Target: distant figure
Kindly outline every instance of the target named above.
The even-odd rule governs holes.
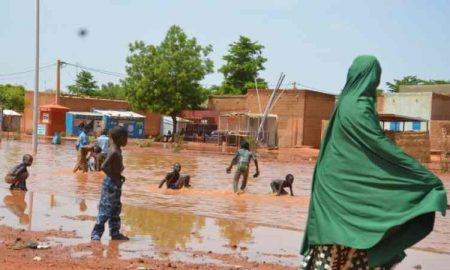
[[[294,179],[293,175],[292,174],[288,174],[287,176],[286,174],[285,180],[276,180],[272,181],[270,185],[273,193],[277,196],[289,194],[283,189],[285,188],[289,188],[290,190],[290,195],[293,196],[294,196],[292,186]]]
[[[172,137],[172,131],[171,133],[170,129],[165,137],[165,142],[170,142]]]
[[[92,147],[89,147],[89,139],[87,134],[88,130],[87,126],[83,125],[82,128],[83,129],[79,136],[77,140],[76,147],[76,149],[78,152],[77,162],[75,166],[73,171],[74,173],[78,171],[78,170],[82,170],[84,172],[88,172],[87,159],[88,152],[92,150]]]
[[[96,170],[99,171],[101,170],[101,166],[104,161],[106,158],[108,152],[109,144],[109,137],[107,136],[107,132],[108,131],[104,130],[100,133],[102,134],[96,139],[96,145],[97,145],[101,148],[101,152],[96,156],[96,166],[97,164]]]
[[[57,145],[59,145],[61,142],[60,136],[59,132],[56,132],[55,131],[54,136],[52,140],[52,144]]]
[[[159,187],[160,189],[166,182],[166,187],[169,189],[180,189],[184,187],[188,187],[187,188],[191,187],[190,182],[190,177],[189,175],[183,176],[180,175],[181,170],[181,166],[179,163],[175,163],[173,167],[173,171],[167,174],[165,178],[160,182]]]
[[[105,228],[104,226],[107,221],[109,226],[110,234],[112,240],[129,240],[129,238],[121,233],[120,232],[121,222],[120,215],[122,206],[121,201],[121,196],[122,186],[125,181],[125,178],[122,173],[124,169],[122,152],[121,147],[127,146],[128,138],[128,134],[127,130],[117,125],[116,127],[112,128],[110,133],[112,140],[112,144],[110,148],[106,159],[101,168],[106,175],[103,181],[99,210],[94,228],[91,234],[91,240],[99,241],[101,238]]]
[[[255,154],[249,150],[250,147],[248,142],[242,139],[240,143],[240,148],[235,155],[230,165],[226,170],[227,173],[231,173],[231,168],[232,170],[233,165],[237,165],[237,169],[234,176],[233,189],[235,193],[239,194],[245,191],[246,186],[249,172],[250,159],[251,160],[253,159],[256,169],[256,173],[252,176],[255,178],[259,176],[259,169],[257,160]],[[238,186],[241,175],[243,176],[242,184],[241,185],[240,190],[238,190]]]
[[[94,145],[88,155],[87,160],[88,167],[90,171],[100,171],[101,166],[100,168],[98,165],[98,157],[101,153],[102,150],[101,149],[98,145]]]
[[[5,177],[5,179],[6,183],[11,184],[10,189],[13,190],[18,190],[27,191],[26,182],[27,177],[28,178],[29,174],[27,168],[28,167],[32,165],[33,161],[33,157],[29,154],[25,154],[23,157],[22,161],[23,162],[11,169]]]
[[[90,145],[89,144],[89,138],[87,134],[88,130],[88,127],[83,125],[82,128],[82,130],[78,137],[76,145],[76,150],[79,151],[82,146]]]

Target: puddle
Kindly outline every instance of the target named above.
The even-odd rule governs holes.
[[[147,148],[127,147],[124,152],[125,174],[127,178],[122,196],[124,204],[122,211],[123,230],[133,241],[117,244],[107,241],[107,234],[102,242],[107,248],[98,252],[72,251],[74,257],[93,256],[114,256],[122,258],[148,257],[196,262],[203,261],[227,266],[225,261],[208,255],[209,250],[217,253],[247,257],[252,261],[265,261],[294,267],[301,261],[298,252],[307,215],[307,208],[313,164],[282,162],[274,160],[261,160],[261,177],[249,180],[248,193],[240,196],[234,195],[231,191],[232,175],[226,174],[225,169],[231,159],[230,155],[184,151],[178,154],[162,148]],[[53,244],[72,245],[88,243],[96,213],[103,173],[72,174],[71,170],[75,162],[75,153],[73,141],[59,146],[40,144],[39,154],[30,170],[31,174],[27,184],[30,192],[10,192],[4,182],[0,182],[0,224],[36,231],[43,231],[51,229],[70,231],[75,231],[78,237],[69,239],[50,238]],[[409,256],[398,269],[408,269],[420,263],[424,269],[444,269],[435,266],[445,262],[450,265],[450,219],[437,215],[434,233],[408,251]],[[4,174],[21,159],[22,154],[30,151],[30,143],[3,140],[0,146],[0,176]],[[182,174],[190,174],[194,188],[180,191],[157,189],[158,184],[176,161],[182,163]],[[294,190],[296,197],[276,197],[269,194],[269,184],[272,179],[279,178],[289,172],[295,175]],[[450,182],[447,175],[444,182],[449,193]],[[192,256],[196,252],[203,252],[201,257]],[[431,253],[437,250],[445,254]]]

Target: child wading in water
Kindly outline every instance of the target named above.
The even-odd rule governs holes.
[[[28,167],[32,165],[33,161],[33,157],[29,154],[25,154],[23,157],[23,162],[11,169],[8,173],[5,178],[6,183],[11,184],[10,189],[13,190],[18,190],[27,191],[26,182],[27,177],[28,178],[29,174],[27,168]]]
[[[113,142],[108,152],[107,158],[102,165],[101,169],[106,175],[104,179],[102,189],[98,215],[96,219],[96,223],[92,232],[91,237],[92,240],[100,240],[105,228],[104,227],[107,220],[109,225],[110,235],[112,240],[129,240],[129,238],[120,233],[121,222],[120,217],[122,204],[121,203],[121,189],[125,179],[122,173],[124,169],[121,147],[126,146],[128,139],[128,132],[122,127],[114,127],[110,133]]]
[[[285,188],[289,188],[290,190],[290,195],[293,196],[294,196],[292,188],[294,178],[292,174],[288,174],[287,176],[286,174],[285,180],[273,180],[270,185],[273,193],[277,196],[289,194],[283,189]]]
[[[190,177],[189,175],[181,176],[180,174],[181,170],[181,166],[179,163],[175,163],[173,167],[173,171],[167,174],[165,178],[160,182],[159,188],[160,188],[166,183],[167,188],[170,189],[180,189],[184,187],[188,187],[187,188],[191,187],[190,182]]]
[[[227,173],[231,173],[231,168],[232,170],[233,165],[237,165],[237,169],[234,176],[233,189],[235,193],[239,194],[245,191],[249,172],[249,168],[250,160],[253,159],[256,169],[256,173],[252,176],[255,178],[259,176],[259,169],[257,160],[255,154],[249,150],[250,147],[248,141],[242,140],[240,144],[241,149],[238,150],[232,161],[230,165],[226,170]],[[244,177],[241,184],[240,190],[238,190],[238,186],[241,175]]]

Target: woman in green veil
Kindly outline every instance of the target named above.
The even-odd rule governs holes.
[[[428,235],[433,230],[435,211],[445,214],[447,202],[446,195],[442,182],[433,174],[386,137],[380,125],[376,110],[376,89],[380,81],[381,68],[377,59],[372,56],[360,56],[355,59],[348,72],[346,85],[342,91],[323,140],[313,177],[309,214],[301,252],[305,257],[300,269],[315,269],[389,269],[405,257],[404,251]]]

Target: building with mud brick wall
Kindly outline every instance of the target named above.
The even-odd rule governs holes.
[[[428,126],[430,138],[430,144],[431,150],[439,150],[446,139],[450,143],[448,136],[443,135],[446,134],[450,134],[450,96],[440,94],[431,92],[402,92],[396,93],[385,94],[384,97],[383,113],[390,114],[395,114],[414,117],[419,117],[429,121]],[[426,127],[421,127],[421,131],[426,130]]]
[[[310,146],[318,148],[320,145],[320,141],[322,120],[329,119],[333,110],[335,103],[335,97],[334,95],[303,89],[288,89],[283,92],[270,113],[278,116],[278,128],[277,130],[279,147],[287,147]],[[262,113],[269,100],[273,90],[258,90],[250,89],[246,95],[230,96],[210,96],[208,101],[209,109],[219,111],[219,113],[236,112]]]
[[[129,110],[131,106],[127,101],[121,100],[116,100],[88,97],[66,96],[62,95],[59,99],[59,105],[67,107],[72,111],[84,111],[88,112],[95,108],[96,109],[125,110]],[[31,134],[33,129],[33,91],[25,91],[25,108],[22,119],[22,132],[29,134]],[[144,131],[145,135],[157,136],[160,132],[160,123],[161,115],[152,113],[139,112],[146,116],[144,127]],[[38,106],[49,104],[55,104],[55,99],[56,97],[54,92],[39,92]]]

